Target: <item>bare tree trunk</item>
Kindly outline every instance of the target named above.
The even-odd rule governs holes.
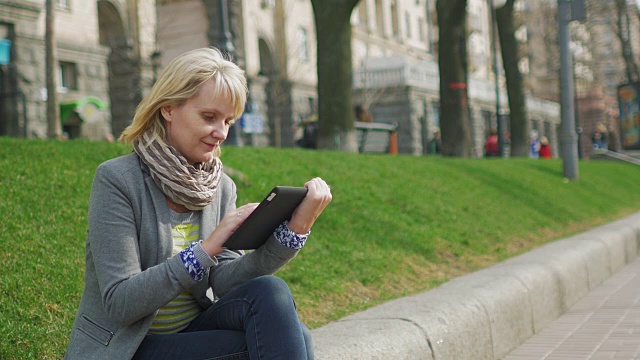
[[[352,73],[351,28],[350,19],[352,11],[359,0],[311,0],[314,11],[317,37],[318,104],[318,147],[326,149],[341,149],[353,152],[357,151],[355,139],[354,121],[352,113]],[[336,135],[340,135],[339,144],[335,144]]]
[[[510,112],[511,152],[511,156],[521,157],[528,156],[529,143],[528,134],[526,100],[524,93],[522,78],[518,66],[518,44],[514,36],[515,30],[513,12],[513,7],[516,0],[508,0],[503,7],[496,10],[496,14],[503,64],[505,71]]]
[[[437,0],[436,6],[438,18],[439,36],[439,43],[438,56],[440,79],[440,95],[441,117],[440,127],[442,140],[442,154],[446,156],[469,157],[471,152],[470,118],[468,104],[467,58],[466,35],[466,0]]]
[[[617,34],[621,44],[622,50],[622,55],[625,63],[628,82],[636,82],[640,80],[640,72],[634,58],[633,49],[631,45],[630,32],[630,24],[626,0],[615,0],[616,14]]]
[[[47,111],[48,137],[52,139],[57,139],[61,138],[61,128],[59,110],[57,98],[57,88],[56,84],[57,66],[57,59],[55,55],[55,49],[56,47],[54,33],[54,7],[53,0],[46,0],[46,26],[45,41],[46,63],[45,75],[46,77],[47,101]]]

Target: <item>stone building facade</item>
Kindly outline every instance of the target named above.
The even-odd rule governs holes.
[[[617,87],[624,83],[638,81],[627,75],[620,39],[620,35],[630,38],[631,50],[637,60],[640,53],[640,23],[637,7],[628,2],[625,13],[618,15],[615,1],[586,0],[586,20],[571,23],[569,27],[571,34],[571,43],[576,101],[576,130],[579,134],[579,153],[582,158],[589,158],[592,150],[591,137],[598,123],[604,124],[609,132],[609,149],[621,150],[619,134],[619,118],[616,95]],[[557,31],[557,7],[555,3],[535,0],[520,0],[524,4],[519,15],[521,23],[526,32],[527,40],[523,45],[522,55],[527,61],[529,70],[524,79],[527,87],[533,96],[556,102],[560,101],[559,80],[559,59]]]
[[[356,102],[368,105],[376,122],[398,123],[398,144],[400,152],[418,155],[427,153],[427,146],[439,124],[439,79],[437,69],[437,19],[434,0],[362,0],[352,14],[353,40],[354,91]],[[315,30],[313,11],[309,0],[227,0],[236,60],[246,71],[250,89],[251,111],[265,118],[265,135],[261,137],[244,137],[257,145],[293,146],[297,135],[294,130],[300,122],[314,117],[317,105],[317,85]],[[470,0],[468,4],[470,36],[470,102],[474,155],[482,157],[484,140],[492,127],[496,127],[495,77],[493,72],[490,11],[486,0]],[[158,0],[158,48],[162,54],[163,65],[181,52],[198,47],[220,45],[218,1],[196,0]],[[557,151],[556,133],[559,122],[559,107],[554,103],[530,97],[530,115],[533,128],[538,128],[549,137]],[[501,118],[508,131],[508,107],[503,74],[499,78]]]
[[[63,128],[69,135],[94,139],[107,139],[116,136],[130,122],[133,111],[142,94],[151,87],[153,79],[152,55],[155,51],[155,1],[104,0],[88,1],[54,0],[55,21],[54,30],[56,42],[58,101],[64,105],[90,98],[95,102],[80,102],[83,106],[75,108],[70,119],[63,119]],[[45,52],[45,0],[8,0],[0,2],[0,39],[11,40],[10,64],[0,65],[0,135],[31,137],[46,137],[47,132],[46,107]]]
[[[439,76],[437,60],[438,33],[435,0],[402,1],[396,0],[362,0],[355,11],[352,20],[354,27],[354,90],[359,101],[369,106],[375,121],[394,122],[398,124],[398,146],[401,153],[419,155],[429,153],[428,145],[440,125],[439,102]],[[493,61],[491,22],[491,11],[487,0],[468,0],[469,102],[473,156],[482,158],[484,142],[490,130],[497,127],[496,113],[499,108],[502,128],[509,132],[509,109],[502,66],[499,55],[496,73]],[[556,102],[534,97],[527,94],[528,126],[549,138],[554,156],[558,154],[558,130],[560,123],[560,108]],[[496,97],[496,81],[500,91]]]
[[[250,91],[248,112],[263,120],[263,133],[243,134],[240,140],[255,145],[295,146],[298,124],[314,117],[317,111],[317,84],[315,27],[311,3],[307,0],[226,0],[226,15],[222,13],[221,0],[109,0],[87,1],[56,0],[56,22],[57,56],[60,63],[60,80],[72,85],[61,87],[59,99],[65,103],[89,96],[99,99],[107,106],[90,120],[81,123],[81,136],[97,139],[118,135],[130,121],[137,104],[153,83],[155,76],[175,56],[190,49],[207,46],[217,46],[231,51],[237,63],[246,70]],[[352,14],[353,36],[354,101],[369,106],[376,122],[398,123],[399,152],[418,155],[427,153],[427,146],[440,122],[437,59],[437,17],[434,0],[362,0]],[[11,64],[1,66],[0,134],[42,138],[46,135],[44,60],[44,0],[7,0],[0,3],[0,37],[12,40]],[[480,158],[484,140],[490,129],[496,127],[496,79],[499,86],[500,110],[504,128],[508,130],[508,105],[503,76],[499,70],[497,80],[492,63],[491,13],[486,0],[469,0],[470,114],[474,154]],[[559,107],[555,104],[530,96],[529,105],[530,126],[548,136],[557,150],[556,131],[559,120]]]

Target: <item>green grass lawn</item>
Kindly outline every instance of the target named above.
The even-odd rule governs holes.
[[[311,177],[320,176],[331,185],[334,199],[314,227],[306,248],[278,274],[289,283],[296,298],[302,319],[312,328],[391,299],[429,289],[452,278],[492,264],[550,241],[632,213],[640,209],[640,167],[610,162],[584,161],[579,164],[580,180],[576,182],[563,181],[561,160],[501,159],[488,160],[352,154],[337,152],[290,149],[225,147],[222,158],[224,164],[244,174],[244,178],[237,177],[239,204],[258,201],[275,185],[301,185]],[[0,138],[0,319],[0,359],[53,359],[62,358],[82,289],[87,205],[93,173],[100,162],[132,151],[123,145],[80,141],[57,142]]]

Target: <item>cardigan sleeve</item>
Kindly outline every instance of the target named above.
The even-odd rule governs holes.
[[[221,262],[216,266],[211,269],[210,283],[215,295],[220,297],[233,288],[247,281],[260,276],[274,274],[296,256],[299,250],[289,248],[283,245],[272,235],[265,244],[259,248],[231,261]]]
[[[181,293],[196,283],[189,275],[179,257],[175,256],[146,269],[142,268],[141,252],[146,256],[159,256],[158,251],[149,255],[149,249],[140,238],[140,215],[134,210],[138,203],[141,195],[133,193],[142,191],[143,184],[132,184],[130,177],[125,177],[126,171],[140,171],[139,169],[125,170],[115,165],[111,165],[107,162],[99,167],[94,178],[89,204],[87,246],[87,276],[95,276],[105,311],[115,323],[125,326],[153,313]]]

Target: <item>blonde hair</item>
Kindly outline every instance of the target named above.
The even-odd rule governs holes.
[[[211,79],[214,79],[214,96],[229,96],[234,108],[234,119],[239,118],[244,111],[248,90],[244,71],[218,50],[214,48],[201,48],[186,52],[173,59],[162,72],[148,95],[138,105],[132,122],[120,135],[119,140],[125,143],[130,144],[137,140],[147,129],[151,129],[152,137],[164,144],[166,133],[166,126],[160,111],[163,106],[170,105],[179,106],[198,93],[203,83]]]
[[[541,136],[540,141],[541,144],[544,145],[550,144],[549,143],[549,141],[547,137],[545,136]]]

